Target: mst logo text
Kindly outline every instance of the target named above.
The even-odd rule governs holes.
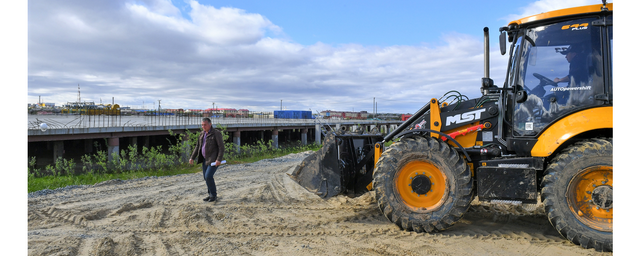
[[[453,116],[447,116],[445,125],[447,126],[453,124],[457,124],[461,123],[475,120],[479,120],[481,117],[481,113],[482,113],[487,110],[485,109],[479,109],[477,110],[465,113],[458,114]]]

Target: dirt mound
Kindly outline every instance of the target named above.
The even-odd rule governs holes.
[[[28,255],[290,255],[294,254],[315,255],[351,254],[360,255],[511,255],[517,254],[542,255],[556,254],[567,255],[611,255],[581,248],[563,239],[549,223],[541,208],[525,209],[520,206],[493,206],[475,201],[462,220],[447,231],[434,234],[405,232],[387,220],[380,212],[371,193],[355,198],[339,196],[326,200],[321,199],[295,183],[287,175],[311,152],[306,152],[273,159],[263,160],[252,164],[224,165],[218,169],[215,177],[220,199],[214,203],[203,202],[202,198],[206,197],[206,188],[201,174],[146,178],[128,181],[111,181],[92,186],[81,186],[30,194],[28,201]]]

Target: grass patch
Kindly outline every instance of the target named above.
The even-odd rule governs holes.
[[[77,175],[59,174],[65,171],[56,172],[54,167],[50,168],[49,175],[40,175],[38,170],[31,172],[28,177],[28,193],[45,189],[54,189],[74,185],[93,185],[105,181],[116,179],[125,180],[141,178],[151,176],[169,176],[183,174],[203,172],[200,164],[192,165],[184,163],[179,165],[169,166],[163,166],[159,168],[139,170],[141,169],[128,170],[118,169],[114,171],[106,171],[104,170]],[[241,164],[252,163],[264,159],[276,158],[290,154],[302,152],[310,150],[316,151],[322,147],[319,145],[312,144],[305,146],[291,146],[280,149],[267,149],[261,148],[260,151],[255,150],[251,151],[249,146],[244,147],[245,153],[228,154],[227,164]],[[59,164],[63,170],[64,164],[69,162],[61,160],[63,164]],[[36,159],[32,159],[34,165]]]
[[[133,171],[118,173],[88,174],[51,176],[35,177],[30,176],[28,179],[28,193],[46,189],[54,189],[74,185],[93,185],[105,181],[117,179],[124,180],[134,179],[152,176],[168,176],[181,174],[201,172],[201,168],[186,164],[160,170],[149,170]]]
[[[74,185],[91,185],[105,181],[116,179],[125,180],[141,178],[151,176],[167,176],[201,172],[201,165],[190,165],[186,163],[191,152],[197,143],[198,133],[191,133],[187,130],[185,134],[175,134],[169,129],[170,135],[175,136],[177,143],[168,147],[168,154],[160,146],[148,148],[143,147],[140,154],[135,147],[129,146],[110,158],[106,152],[98,150],[96,154],[83,156],[80,163],[60,158],[55,160],[54,165],[48,165],[43,169],[36,168],[36,157],[29,159],[28,178],[28,193],[45,189],[54,189]],[[242,164],[255,162],[264,159],[276,158],[286,155],[310,150],[316,151],[322,147],[316,144],[304,145],[299,142],[283,145],[276,150],[271,147],[272,141],[265,142],[261,140],[254,144],[239,146],[232,143],[225,143],[225,159],[228,164]],[[226,128],[218,125],[226,142],[229,137]],[[183,153],[190,153],[184,157]],[[79,168],[83,171],[78,173]]]

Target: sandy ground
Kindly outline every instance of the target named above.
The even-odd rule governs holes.
[[[200,173],[165,177],[151,177],[128,181],[113,180],[94,185],[30,195],[28,202],[28,255],[35,255],[611,255],[581,248],[563,239],[548,221],[539,203],[537,209],[530,212],[519,207],[491,206],[475,201],[462,220],[445,232],[431,234],[402,231],[381,214],[371,192],[355,199],[342,196],[324,200],[312,194],[292,181],[287,175],[309,152],[243,165],[222,165],[215,175],[219,198],[218,202],[210,203],[201,201],[206,195],[206,186]]]

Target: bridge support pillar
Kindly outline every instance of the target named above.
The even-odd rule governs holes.
[[[144,136],[143,139],[143,147],[147,147],[145,148],[149,149],[150,141],[150,136]]]
[[[235,131],[233,134],[233,142],[236,146],[236,152],[239,153],[240,153],[241,139],[241,132],[239,131]]]
[[[301,129],[301,141],[303,146],[306,146],[307,144],[307,139],[308,129]]]
[[[137,137],[131,137],[130,140],[130,144],[131,144],[133,148],[137,150],[138,139]]]
[[[273,149],[277,149],[278,147],[278,130],[276,129],[272,131],[272,145],[271,145]]]
[[[84,142],[84,152],[85,154],[89,154],[93,153],[93,143],[92,145],[93,140],[91,139],[86,139],[82,142]]]
[[[54,163],[59,157],[62,158],[64,154],[64,141],[54,141],[53,144],[53,153]]]
[[[108,138],[108,160],[110,161],[114,159],[115,158],[113,157],[118,158],[120,149],[119,148],[119,138],[117,137],[110,137],[112,138]]]
[[[321,139],[321,135],[322,133],[320,129],[321,129],[320,124],[315,124],[315,144],[320,145],[322,144]]]

